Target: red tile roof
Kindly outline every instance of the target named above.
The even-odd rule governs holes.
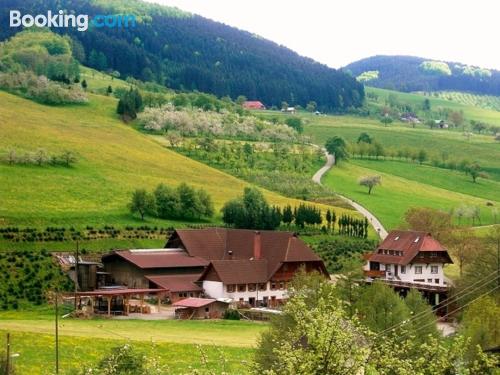
[[[161,249],[153,249],[149,250],[129,250],[115,251],[102,257],[104,262],[112,257],[117,256],[122,258],[142,269],[161,268],[203,267],[207,266],[209,262],[202,258],[190,255],[183,250]]]
[[[214,228],[208,228],[199,230],[191,229],[176,230],[165,246],[181,246],[191,255],[213,261],[229,260],[233,262],[237,260],[250,260],[254,258],[254,243],[257,233],[260,233],[260,241],[261,247],[260,258],[267,261],[266,270],[268,279],[275,273],[284,262],[317,262],[321,268],[326,273],[322,260],[299,238],[293,232],[275,231],[259,231],[240,229]],[[251,267],[248,265],[239,265],[239,267]],[[259,266],[260,268],[264,268],[263,264]]]
[[[176,302],[172,304],[173,306],[180,307],[186,307],[197,308],[205,306],[210,304],[216,302],[216,299],[198,298],[190,297],[192,298],[187,298]]]
[[[194,291],[201,292],[202,288],[198,285],[194,283],[200,278],[201,274],[178,274],[176,275],[153,275],[145,276],[146,278],[158,286],[167,290],[171,292],[189,292]]]
[[[261,109],[265,108],[264,104],[262,102],[258,101],[246,101],[243,103],[243,107],[247,109]]]
[[[447,251],[438,241],[433,238],[430,233],[419,231],[407,231],[395,230],[390,232],[383,242],[379,246],[375,252],[369,257],[370,261],[378,262],[386,264],[396,264],[407,265],[421,252],[436,252],[452,263]],[[402,253],[402,255],[393,255],[380,253],[386,250],[391,251],[397,251]]]

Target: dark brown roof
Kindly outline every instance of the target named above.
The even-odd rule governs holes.
[[[219,277],[220,280],[225,284],[239,284],[260,283],[264,283],[268,281],[267,264],[267,260],[213,260],[205,273],[207,273],[212,267]],[[201,279],[204,278],[202,274]]]
[[[148,250],[128,250],[114,251],[111,253],[103,256],[103,262],[105,262],[114,256],[120,257],[142,269],[161,268],[203,267],[207,266],[209,262],[202,258],[189,255],[185,250],[159,249],[152,249]]]
[[[149,280],[158,286],[167,290],[171,292],[189,292],[194,291],[201,292],[202,288],[198,285],[194,283],[199,279],[201,274],[180,274],[178,275],[156,275],[144,276]]]
[[[182,246],[191,255],[212,261],[217,260],[249,260],[254,258],[254,242],[256,238],[257,232],[253,230],[219,228],[191,229],[176,230],[165,246]],[[261,259],[267,260],[267,276],[268,280],[284,262],[319,262],[323,262],[303,241],[291,232],[277,231],[259,231],[261,238]]]
[[[407,231],[395,230],[390,232],[374,253],[370,257],[368,260],[388,264],[397,264],[406,265],[412,261],[420,252],[436,252],[451,263],[452,263],[447,251],[439,242],[432,237],[430,233],[419,231]],[[380,253],[386,250],[402,252],[402,255],[393,255]]]

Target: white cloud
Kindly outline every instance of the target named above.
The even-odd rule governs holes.
[[[154,2],[177,7],[260,35],[333,67],[339,67],[361,58],[377,54],[404,54],[465,63],[490,68],[500,69],[500,54],[496,47],[498,34],[497,17],[500,4],[486,0],[375,0],[317,0],[299,1],[267,0],[149,0]]]

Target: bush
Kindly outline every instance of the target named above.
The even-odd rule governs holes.
[[[224,319],[229,320],[240,320],[240,315],[238,311],[234,309],[229,309],[225,311],[224,315]]]

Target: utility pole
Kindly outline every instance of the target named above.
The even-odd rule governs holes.
[[[59,311],[58,306],[58,291],[56,287],[55,296],[55,362],[56,360],[55,367],[56,372],[54,373],[59,374],[59,340],[58,321],[58,315]]]
[[[6,336],[6,356],[5,373],[6,375],[10,375],[10,360],[11,356],[10,351],[10,333],[7,333]]]
[[[77,295],[79,283],[79,242],[77,239],[76,243],[76,247],[75,266],[75,284],[74,303],[74,310],[76,311],[78,307],[77,304]]]

